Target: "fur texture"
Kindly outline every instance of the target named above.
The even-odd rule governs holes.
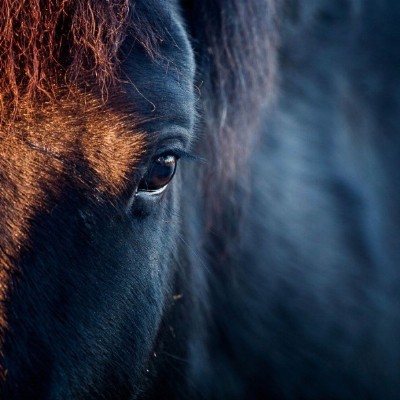
[[[398,1],[319,0],[314,2],[259,0],[176,0],[4,1],[0,6],[0,88],[2,103],[0,131],[0,210],[1,396],[7,400],[258,399],[397,399],[400,391],[398,379],[400,321],[398,317],[399,211],[399,144],[398,47],[400,8]],[[175,176],[162,193],[148,193],[139,182],[159,172],[164,156],[180,158]]]

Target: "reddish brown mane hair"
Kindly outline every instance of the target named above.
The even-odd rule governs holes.
[[[100,88],[102,93],[116,81],[119,62],[118,52],[129,28],[131,35],[150,53],[154,52],[154,45],[157,40],[156,35],[148,24],[130,10],[129,0],[1,0],[0,5],[0,111],[11,110],[16,111],[21,100],[26,104],[42,99],[51,100],[55,98],[59,87],[70,90],[77,86],[83,86],[89,82]]]
[[[37,0],[3,0],[0,4],[0,69],[1,73],[0,88],[2,104],[12,102],[15,106],[22,97],[26,100],[34,100],[39,96],[53,97],[55,87],[62,85],[73,85],[79,77],[93,77],[100,86],[104,87],[115,78],[115,70],[118,63],[117,52],[124,37],[125,27],[129,11],[128,0],[95,1],[91,0],[53,0],[49,1]]]

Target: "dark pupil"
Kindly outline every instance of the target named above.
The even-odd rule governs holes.
[[[145,177],[141,181],[139,186],[139,190],[153,191],[160,189],[169,183],[173,176],[175,172],[176,166],[176,160],[175,156],[169,155],[159,157],[159,158],[154,161]]]

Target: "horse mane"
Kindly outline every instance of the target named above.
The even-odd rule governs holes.
[[[109,0],[105,1],[85,0],[2,0],[0,6],[0,111],[18,111],[18,104],[22,101],[24,105],[36,103],[43,99],[47,101],[55,99],[61,87],[70,91],[88,84],[98,87],[103,95],[111,85],[115,84],[118,79],[118,67],[120,63],[120,47],[128,33],[153,57],[159,39],[146,19],[131,8],[129,0]]]
[[[188,0],[183,2],[195,52],[199,77],[198,82],[203,119],[200,123],[200,129],[204,133],[200,152],[206,154],[207,160],[201,184],[201,191],[204,195],[207,231],[216,233],[212,240],[215,244],[218,238],[229,236],[229,227],[240,226],[234,219],[240,214],[245,203],[244,198],[250,189],[248,183],[248,161],[257,140],[258,127],[263,109],[274,97],[277,56],[277,30],[279,1],[271,0]],[[217,249],[216,253],[223,253],[224,249]]]

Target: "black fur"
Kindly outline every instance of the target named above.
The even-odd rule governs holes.
[[[308,2],[297,0],[199,0],[165,1],[147,0],[132,3],[134,21],[143,23],[143,35],[153,47],[151,52],[139,44],[146,41],[128,35],[120,51],[124,97],[109,99],[114,106],[129,103],[141,118],[147,141],[146,153],[121,196],[96,196],[67,179],[60,183],[62,196],[50,193],[47,208],[33,217],[28,242],[17,261],[6,305],[8,325],[1,357],[7,374],[0,394],[6,400],[153,399],[396,399],[400,397],[399,295],[400,235],[400,175],[399,111],[400,3],[396,0],[319,0]],[[152,198],[141,192],[131,201],[140,179],[157,153],[175,150],[200,154],[200,161],[183,156],[173,181],[162,196]],[[77,174],[89,173],[83,164]]]

